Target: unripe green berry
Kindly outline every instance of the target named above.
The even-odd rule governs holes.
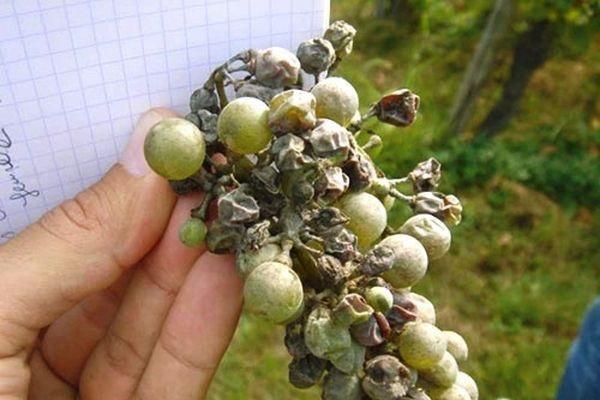
[[[375,247],[386,247],[393,252],[393,263],[390,269],[382,274],[382,277],[392,285],[398,288],[404,288],[412,286],[422,279],[426,272],[428,260],[426,251],[419,241],[410,236],[402,234],[397,234],[386,237]]]
[[[276,323],[286,323],[294,317],[298,315],[299,310],[303,308],[303,290],[301,281],[297,274],[286,265],[276,262],[265,262],[254,269],[247,277],[244,288],[244,294],[245,308],[251,312],[260,315],[269,320]]]
[[[456,361],[450,353],[446,352],[440,361],[430,368],[421,369],[418,374],[428,381],[439,387],[449,387],[453,385],[457,378],[458,370],[458,366]]]
[[[393,303],[393,295],[390,290],[384,287],[380,286],[369,287],[365,292],[365,298],[368,304],[372,307],[377,311],[384,313],[388,311],[392,307]]]
[[[269,111],[269,107],[263,102],[255,98],[249,97],[242,97],[232,101],[224,108],[219,116],[217,127],[218,136],[225,146],[235,153],[242,154],[256,153],[264,150],[271,140],[272,133],[268,125]]]
[[[465,389],[468,393],[470,397],[470,400],[479,400],[479,393],[477,385],[474,379],[469,375],[464,372],[460,371],[457,376],[456,385],[461,387]]]
[[[428,214],[418,214],[408,219],[400,228],[400,232],[414,237],[419,240],[424,247],[430,260],[440,259],[450,248],[451,240],[451,234],[447,226],[440,219]]]
[[[359,101],[357,92],[351,84],[343,78],[335,77],[331,77],[323,80],[313,87],[311,91],[315,97],[317,102],[316,108],[317,118],[323,118],[330,119],[343,126],[347,126],[350,123],[359,107]]]
[[[206,224],[201,219],[195,218],[190,218],[181,225],[179,232],[179,237],[181,242],[185,245],[189,247],[198,247],[203,243],[206,236],[207,230]]]
[[[387,224],[387,213],[382,203],[374,196],[365,192],[359,193],[350,193],[344,196],[335,204],[349,219],[347,226],[357,237],[360,249],[366,249],[380,237],[384,230]]]
[[[447,340],[447,351],[455,358],[457,362],[463,362],[467,360],[468,356],[468,347],[466,342],[463,337],[459,334],[453,331],[442,331]]]
[[[151,128],[145,140],[144,147],[144,154],[149,166],[159,175],[170,180],[182,180],[191,176],[201,168],[205,157],[205,141],[202,133],[196,125],[183,118],[165,118]]]
[[[471,400],[468,392],[463,388],[455,384],[448,388],[431,388],[428,392],[432,400]]]
[[[446,350],[446,341],[441,331],[433,325],[422,322],[409,322],[404,327],[397,340],[401,356],[408,365],[418,369],[425,369],[433,366],[442,359]]]

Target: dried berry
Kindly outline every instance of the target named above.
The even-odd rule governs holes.
[[[281,93],[281,89],[269,87],[263,85],[254,80],[250,80],[248,81],[244,81],[236,85],[236,98],[249,97],[258,99],[267,104],[269,104],[274,97],[280,93]]]
[[[220,109],[219,104],[219,100],[214,90],[208,90],[204,88],[199,88],[191,94],[190,103],[190,110],[194,113],[200,110],[206,110],[212,113],[219,113]]]
[[[317,156],[330,159],[334,162],[340,162],[346,160],[350,147],[350,139],[347,130],[334,121],[326,119],[320,119],[310,135],[309,140],[313,150]]]
[[[350,348],[352,340],[348,329],[335,323],[332,317],[330,309],[318,305],[310,314],[306,322],[304,334],[305,342],[311,353],[320,358],[330,359],[333,356]]]
[[[345,296],[337,305],[333,310],[332,316],[336,324],[347,327],[357,323],[359,324],[367,321],[373,313],[373,309],[369,306],[363,297],[356,293],[352,293]]]
[[[413,185],[413,189],[415,193],[426,191],[435,191],[441,178],[441,163],[434,158],[431,158],[418,164],[408,176]]]
[[[145,140],[144,147],[145,157],[150,167],[158,174],[170,180],[181,180],[189,177],[200,169],[204,161],[206,148],[203,134],[193,123],[181,118],[165,118],[151,128]]]
[[[322,400],[363,400],[363,391],[362,391],[360,378],[354,374],[346,374],[334,368],[327,375],[324,380]]]
[[[254,74],[258,82],[268,87],[277,88],[293,85],[297,82],[300,69],[300,62],[295,55],[286,49],[279,47],[273,47],[259,51],[256,56]]]
[[[320,38],[315,38],[302,42],[299,46],[297,52],[297,56],[301,64],[302,69],[306,72],[313,75],[317,75],[328,70],[334,62],[336,57],[335,50],[332,45],[328,40]]]
[[[374,115],[382,122],[401,127],[405,127],[411,125],[415,120],[420,101],[419,97],[407,89],[400,89],[384,96],[375,104],[372,106],[367,115],[369,116]]]
[[[294,358],[288,366],[289,372],[289,380],[292,385],[298,388],[303,389],[313,386],[319,381],[325,370],[327,363],[325,360],[316,357],[311,354],[307,354],[304,358]]]
[[[365,366],[365,376],[362,381],[363,390],[366,392],[370,399],[377,400],[400,400],[408,391],[411,386],[411,375],[410,370],[395,357],[388,355],[380,355],[369,360]]]
[[[341,20],[339,20],[332,23],[325,32],[324,37],[326,39],[330,42],[335,50],[338,58],[343,58],[352,52],[353,48],[353,40],[356,34],[356,29],[351,25]]]

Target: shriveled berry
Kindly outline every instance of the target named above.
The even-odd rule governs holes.
[[[342,326],[348,327],[353,324],[366,322],[373,312],[372,307],[368,305],[364,298],[358,294],[352,293],[345,296],[337,305],[333,310],[332,315],[335,322],[336,323]]]
[[[165,118],[151,128],[145,140],[144,147],[144,155],[150,167],[158,174],[170,180],[182,180],[189,177],[198,171],[204,162],[206,147],[203,134],[196,125],[183,118]]]
[[[471,400],[469,393],[463,388],[455,384],[448,388],[431,388],[428,392],[432,400]]]
[[[411,373],[408,367],[401,363],[395,356],[387,355],[380,355],[369,360],[365,365],[365,372],[366,376],[363,378],[362,385],[363,389],[372,400],[382,400],[399,399],[407,393],[411,385]]]
[[[300,62],[296,56],[288,50],[280,47],[271,47],[257,52],[256,58],[254,75],[259,82],[264,85],[273,88],[277,88],[292,85],[297,82],[300,70]]]
[[[311,91],[317,100],[316,111],[317,117],[329,119],[334,121],[343,126],[347,126],[350,123],[358,109],[359,105],[358,94],[352,85],[344,79],[339,77],[331,77],[323,80],[313,87]]]
[[[402,234],[396,234],[387,237],[377,244],[377,247],[387,247],[392,250],[391,264],[391,268],[382,275],[392,286],[399,288],[404,288],[412,286],[422,279],[426,272],[428,260],[426,251],[419,241],[410,236]]]
[[[328,70],[334,62],[336,57],[335,50],[332,45],[328,40],[320,38],[315,38],[302,42],[299,46],[297,52],[297,56],[301,64],[302,69],[307,73],[315,75]]]
[[[239,154],[245,154],[256,153],[264,150],[271,140],[272,134],[268,124],[269,107],[263,102],[255,98],[249,97],[242,97],[232,101],[224,108],[219,116],[217,127],[219,139],[232,151]]]
[[[206,224],[201,219],[195,218],[190,218],[181,225],[179,232],[179,237],[181,242],[185,245],[189,247],[198,247],[203,243],[206,236],[207,230]]]
[[[398,293],[394,293],[394,304],[398,305],[411,312],[417,315],[417,316],[420,321],[435,325],[436,321],[436,313],[433,304],[425,297],[419,294],[412,292],[400,292]]]
[[[357,237],[360,249],[365,249],[378,239],[384,230],[387,224],[387,213],[382,203],[374,196],[365,192],[360,193],[348,193],[335,203],[335,206],[341,210],[349,219],[347,226]]]
[[[440,219],[428,214],[418,214],[408,219],[400,228],[400,232],[415,237],[421,243],[427,252],[429,260],[435,260],[440,258],[447,252],[450,247],[451,241],[451,234],[447,226]]]
[[[353,374],[358,372],[362,367],[365,360],[366,348],[352,340],[350,347],[346,349],[338,351],[330,355],[329,359],[335,368],[347,374]]]
[[[265,262],[254,269],[247,277],[244,287],[244,303],[247,310],[253,313],[260,315],[269,320],[276,323],[285,323],[297,316],[303,307],[303,293],[302,284],[297,274],[286,265],[276,262]]]
[[[338,57],[341,58],[351,53],[353,49],[353,40],[356,34],[356,29],[351,25],[342,20],[339,20],[334,22],[329,26],[324,35],[324,38],[330,41],[335,50]]]
[[[439,387],[449,387],[453,385],[457,378],[458,370],[458,366],[456,361],[452,355],[448,352],[446,352],[440,361],[438,361],[434,366],[419,370],[419,375],[428,381]]]
[[[470,397],[470,400],[479,400],[479,393],[477,385],[474,379],[469,375],[464,372],[459,371],[456,381],[456,385],[461,387],[465,389],[468,393]]]
[[[428,368],[433,366],[442,359],[446,350],[446,340],[441,331],[433,325],[422,322],[409,322],[404,327],[397,341],[402,359],[409,365],[415,368],[420,369]]]
[[[294,358],[288,366],[289,372],[288,377],[291,384],[296,387],[302,389],[308,388],[314,386],[319,381],[325,370],[327,364],[327,360],[320,359],[311,354],[309,354],[302,358]]]
[[[270,102],[269,127],[276,133],[298,133],[313,128],[317,122],[316,113],[316,98],[309,92],[293,89],[282,92],[274,97]]]
[[[354,374],[346,374],[334,368],[324,378],[322,398],[324,400],[362,400],[364,399],[359,377]]]
[[[236,98],[246,97],[250,97],[258,99],[262,101],[267,104],[279,93],[281,92],[281,88],[273,88],[265,86],[261,84],[254,80],[242,82],[236,85]]]
[[[468,346],[466,342],[463,337],[459,334],[453,331],[442,331],[447,340],[447,351],[455,358],[457,362],[463,362],[467,360],[468,356]]]
[[[312,149],[317,156],[330,159],[334,163],[344,161],[348,156],[351,144],[348,131],[337,123],[328,119],[319,119],[315,127],[310,134],[309,139]]]
[[[304,336],[306,345],[313,354],[320,358],[330,359],[333,356],[350,348],[352,340],[347,328],[339,325],[335,323],[332,317],[331,312],[328,308],[322,306],[318,306],[310,313],[305,326]]]

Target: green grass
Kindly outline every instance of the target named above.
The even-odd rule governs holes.
[[[453,230],[453,245],[448,256],[432,264],[426,278],[413,289],[427,296],[436,306],[440,327],[461,332],[470,344],[470,358],[462,367],[479,382],[482,400],[503,397],[534,400],[552,399],[561,376],[569,347],[575,336],[586,308],[600,291],[599,216],[600,137],[597,96],[599,40],[593,49],[574,58],[550,60],[534,77],[518,115],[507,130],[485,146],[474,146],[468,139],[474,135],[473,129],[461,138],[446,138],[441,135],[463,70],[481,28],[482,2],[475,1],[473,7],[459,6],[465,2],[431,2],[435,7],[418,32],[391,22],[370,20],[358,0],[333,1],[333,18],[345,18],[360,29],[355,54],[337,71],[357,87],[364,108],[382,93],[398,87],[409,87],[421,96],[422,104],[418,121],[405,131],[373,124],[387,144],[376,160],[387,174],[400,177],[409,172],[417,162],[436,155],[446,165],[442,190],[459,195],[465,209],[463,223]],[[231,346],[220,367],[208,396],[209,400],[252,399],[319,399],[318,390],[300,391],[287,384],[287,356],[283,344],[283,329],[244,315]],[[474,119],[480,121],[499,94],[499,83],[508,66],[505,60],[486,87]],[[390,215],[393,225],[399,225],[409,213],[398,205]]]

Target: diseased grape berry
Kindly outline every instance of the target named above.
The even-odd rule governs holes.
[[[434,157],[420,163],[405,176],[389,177],[372,161],[384,144],[377,131],[379,121],[401,128],[414,122],[420,99],[407,88],[386,93],[364,114],[360,113],[357,91],[343,78],[327,77],[352,50],[356,30],[344,21],[335,21],[321,37],[303,41],[295,53],[279,47],[239,52],[216,68],[190,98],[190,112],[183,118],[169,118],[156,125],[147,136],[144,151],[150,168],[166,178],[176,194],[204,193],[179,230],[180,242],[193,248],[204,244],[209,252],[234,254],[237,273],[242,278],[245,309],[273,323],[286,325],[284,343],[290,356],[288,380],[296,388],[322,387],[322,400],[478,400],[477,386],[470,377],[459,371],[457,363],[468,358],[466,342],[457,333],[436,328],[436,309],[428,299],[411,291],[427,272],[429,262],[446,254],[452,238],[449,229],[460,222],[462,206],[456,196],[436,191],[441,179],[441,165]],[[393,205],[406,206],[415,214],[400,227],[388,225],[387,212]],[[301,70],[313,76],[315,85],[308,91]]]
[[[185,245],[189,247],[198,247],[203,243],[206,236],[207,230],[206,224],[202,220],[195,218],[190,218],[181,225],[179,232],[179,238],[181,242]]]
[[[445,224],[437,218],[428,214],[418,214],[408,219],[400,229],[400,232],[415,237],[422,244],[425,249],[430,260],[435,260],[440,258],[447,252],[450,247],[451,241],[451,233]]]
[[[428,392],[432,400],[471,400],[468,392],[463,388],[455,384],[448,388],[433,388],[430,390]]]
[[[477,385],[473,378],[469,375],[464,372],[460,371],[459,370],[456,381],[456,385],[461,387],[465,389],[468,393],[470,397],[470,400],[479,400],[479,393]]]
[[[418,369],[425,369],[433,366],[442,359],[446,350],[446,341],[441,331],[433,325],[422,322],[409,322],[404,327],[397,341],[402,358],[408,365]]]
[[[358,95],[355,89],[349,82],[342,78],[336,77],[331,77],[323,80],[313,87],[311,92],[315,97],[317,102],[316,109],[317,117],[329,119],[334,121],[343,126],[347,126],[353,118],[358,109],[359,105]]]
[[[375,197],[365,192],[360,193],[351,193],[344,196],[335,204],[349,220],[347,227],[357,236],[359,247],[365,249],[378,239],[383,232],[387,224],[387,213],[382,203]]]
[[[300,62],[295,55],[288,50],[280,47],[272,47],[258,52],[256,58],[254,75],[259,82],[267,87],[278,88],[295,84],[297,82],[300,69]]]
[[[316,99],[311,93],[301,90],[292,89],[283,92],[275,96],[270,102],[269,125],[273,132],[280,133],[297,133],[312,129],[315,125],[317,120],[316,115]]]
[[[309,74],[316,75],[329,69],[335,60],[336,57],[335,50],[332,45],[328,40],[321,38],[315,38],[302,42],[299,46],[297,52],[297,56],[301,64],[302,69]]]
[[[247,277],[244,287],[244,304],[246,309],[251,312],[259,315],[275,323],[285,323],[291,320],[299,314],[303,307],[303,293],[301,281],[296,273],[286,265],[276,262],[265,262],[254,269]]]
[[[191,176],[201,168],[204,161],[206,148],[202,132],[193,123],[181,118],[165,118],[151,128],[145,140],[144,147],[145,157],[150,167],[158,174],[169,180],[182,180]]]
[[[447,351],[455,358],[458,363],[463,362],[467,360],[468,356],[468,347],[466,342],[462,336],[457,333],[453,331],[443,331],[444,336],[446,337],[447,343]]]
[[[458,370],[458,366],[456,361],[452,355],[448,352],[446,352],[440,361],[438,361],[435,365],[419,370],[419,375],[431,383],[439,387],[449,387],[453,385],[457,378]]]
[[[232,151],[239,154],[244,154],[257,153],[265,149],[271,140],[273,135],[268,125],[269,107],[263,102],[257,99],[249,97],[244,97],[233,100],[222,111],[219,117],[217,128],[219,139]]]
[[[390,251],[384,255],[380,257],[383,262],[389,265],[387,271],[383,272],[382,277],[393,286],[399,288],[406,288],[414,285],[426,274],[428,261],[425,249],[418,240],[410,236],[402,234],[395,234],[387,237],[377,244],[370,254],[368,252],[366,258],[384,248]]]

